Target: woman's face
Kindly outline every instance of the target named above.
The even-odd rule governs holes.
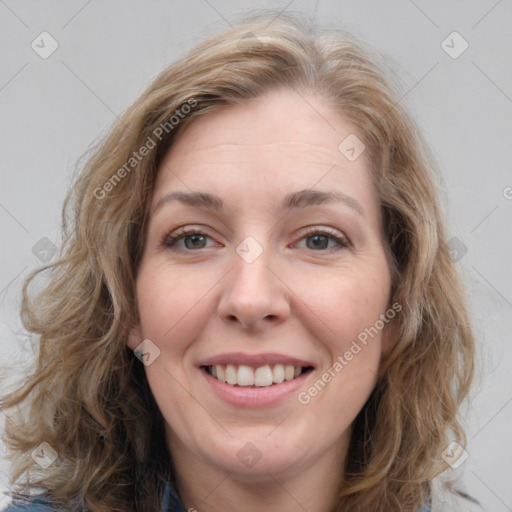
[[[133,329],[129,344],[133,350],[145,339],[146,374],[153,394],[167,424],[168,444],[176,460],[196,461],[211,468],[253,481],[273,475],[290,475],[318,464],[341,464],[349,439],[349,428],[374,387],[381,357],[389,345],[389,320],[390,276],[382,238],[379,200],[373,187],[366,156],[352,126],[321,98],[282,88],[243,106],[225,108],[196,119],[180,136],[163,160],[154,192],[145,247],[137,278],[137,297],[141,323]]]

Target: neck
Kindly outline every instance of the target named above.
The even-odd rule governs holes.
[[[182,501],[185,510],[204,512],[224,512],[228,510],[244,510],[244,512],[303,512],[308,509],[320,512],[330,512],[334,510],[343,473],[344,461],[349,444],[343,439],[343,443],[316,458],[296,465],[297,471],[290,467],[280,471],[262,470],[258,479],[238,478],[234,472],[214,466],[205,464],[204,459],[200,460],[188,451],[186,447],[173,445],[172,453],[176,476],[177,491]]]

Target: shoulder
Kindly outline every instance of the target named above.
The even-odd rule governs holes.
[[[1,512],[58,512],[58,509],[52,507],[48,501],[44,499],[37,497],[27,498],[29,497],[22,497],[16,496],[8,506],[0,511]]]
[[[33,503],[27,504],[11,504],[0,512],[57,512],[57,510],[49,507],[49,506],[45,504]]]
[[[460,478],[456,481],[457,487],[454,486],[455,478],[450,479],[446,476],[441,475],[432,481],[433,491],[432,512],[443,512],[447,511],[468,512],[484,512],[482,506],[475,498],[470,496],[463,490],[465,487],[463,480]]]

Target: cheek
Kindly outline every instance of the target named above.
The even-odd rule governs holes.
[[[334,422],[345,429],[352,422],[366,401],[376,383],[382,352],[382,337],[386,323],[382,323],[381,316],[386,314],[389,299],[390,281],[387,266],[375,261],[365,266],[346,268],[327,279],[317,280],[315,285],[309,287],[308,304],[313,312],[308,315],[312,322],[310,329],[316,331],[318,340],[330,356],[314,381],[299,397],[300,403],[310,405],[316,416],[321,417],[328,423]]]
[[[164,342],[172,339],[172,347],[178,347],[195,332],[200,330],[203,322],[207,322],[209,317],[204,310],[207,302],[203,300],[207,291],[213,287],[215,282],[211,275],[202,272],[190,273],[181,272],[173,266],[158,265],[151,267],[142,267],[137,283],[138,306],[143,336]]]
[[[365,335],[375,324],[381,314],[385,313],[389,299],[390,284],[386,267],[374,266],[366,266],[360,269],[354,268],[338,269],[334,272],[323,275],[319,273],[310,280],[307,275],[296,281],[294,289],[302,300],[297,302],[303,310],[301,316],[303,320],[308,319],[308,327],[311,332],[328,347],[333,356],[343,354],[350,346],[352,341],[359,337],[364,340]],[[372,329],[373,337],[380,339]]]

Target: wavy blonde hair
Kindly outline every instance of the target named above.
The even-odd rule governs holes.
[[[396,323],[396,345],[383,365],[375,390],[354,422],[347,466],[340,487],[337,511],[414,511],[430,497],[432,480],[448,467],[440,455],[452,438],[464,446],[465,436],[457,411],[469,391],[474,369],[474,341],[465,303],[463,286],[450,259],[436,184],[436,164],[417,126],[403,108],[394,76],[377,51],[343,31],[318,27],[296,16],[264,12],[247,18],[234,27],[202,43],[160,74],[95,148],[67,196],[63,210],[63,244],[58,260],[30,274],[23,288],[22,319],[27,330],[40,336],[40,350],[31,375],[16,389],[2,398],[1,408],[23,407],[23,416],[11,415],[3,438],[16,457],[12,480],[20,493],[35,490],[73,510],[82,508],[99,512],[158,510],[165,484],[173,478],[172,462],[164,442],[164,421],[152,397],[142,366],[126,345],[129,328],[138,318],[134,280],[144,244],[149,205],[160,161],[179,132],[198,116],[263,95],[272,88],[285,86],[319,95],[356,126],[362,135],[381,202],[393,280],[391,299],[404,307]],[[42,442],[48,442],[58,453],[58,459],[46,470],[39,469],[29,454]],[[43,291],[32,297],[28,290],[29,283],[43,270],[49,278]],[[141,160],[129,161],[150,139],[156,143]],[[187,111],[176,124],[168,122],[177,112]],[[163,126],[168,128],[157,138],[154,131]]]

